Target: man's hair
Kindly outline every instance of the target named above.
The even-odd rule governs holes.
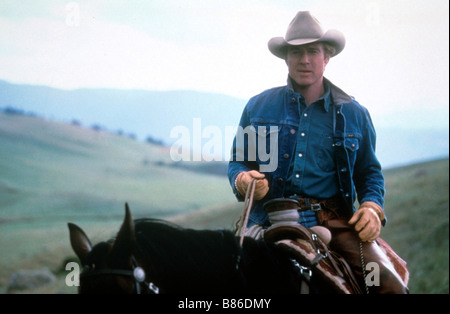
[[[317,44],[321,44],[323,48],[324,52],[324,56],[326,57],[330,57],[334,56],[336,52],[336,48],[332,45],[326,42],[320,42]],[[288,46],[288,48],[286,51],[286,54],[285,59],[287,55],[287,53],[288,49],[289,49],[292,47],[296,47],[294,46]]]
[[[324,52],[326,56],[331,57],[335,54],[336,50],[336,48],[328,43],[326,42],[322,42],[323,48],[324,48]]]

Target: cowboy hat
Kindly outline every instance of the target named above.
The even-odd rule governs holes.
[[[326,33],[322,28],[319,21],[311,15],[309,11],[299,11],[291,22],[288,27],[285,38],[280,37],[276,37],[269,40],[268,45],[269,50],[276,56],[285,60],[287,52],[287,47],[291,46],[302,45],[317,42],[325,42],[334,47],[336,52],[330,57],[333,57],[340,53],[344,48],[345,44],[345,37],[340,31],[334,30],[328,30]]]

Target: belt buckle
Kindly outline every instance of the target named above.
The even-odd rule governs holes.
[[[321,210],[322,208],[322,207],[321,203],[313,203],[315,204],[310,204],[310,209],[315,212],[317,212]]]

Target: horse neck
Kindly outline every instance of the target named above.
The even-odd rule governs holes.
[[[240,251],[239,245],[231,232],[227,231],[221,231],[182,229],[167,225],[163,226],[150,223],[136,226],[136,236],[138,248],[136,256],[146,271],[151,280],[163,290],[171,292],[218,292],[231,291],[239,285],[241,280],[238,272],[237,263],[239,259]]]

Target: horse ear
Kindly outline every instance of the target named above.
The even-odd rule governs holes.
[[[85,233],[81,228],[76,225],[72,223],[68,223],[70,238],[71,245],[74,251],[80,260],[82,264],[85,264],[86,259],[92,248],[91,242]]]
[[[111,258],[111,262],[127,262],[132,253],[135,243],[134,222],[128,205],[126,202],[125,207],[125,217],[122,225],[119,231],[110,254]]]

